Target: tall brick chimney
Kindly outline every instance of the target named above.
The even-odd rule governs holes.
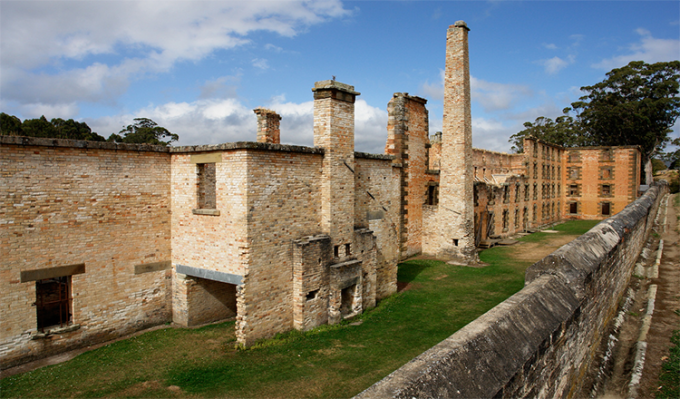
[[[316,82],[312,90],[314,94],[314,146],[323,147],[325,151],[321,186],[322,200],[322,208],[321,227],[323,232],[329,234],[336,253],[337,258],[341,259],[350,256],[354,225],[354,169],[354,105],[356,96],[360,95],[352,86],[331,80]]]
[[[438,227],[439,247],[436,255],[440,258],[466,264],[478,261],[474,239],[473,178],[472,153],[471,104],[468,43],[468,27],[464,21],[458,21],[447,30],[447,41],[444,92],[443,130],[441,154],[440,189],[440,199],[438,211]]]
[[[280,144],[280,124],[281,116],[274,111],[260,107],[253,109],[255,114],[257,114],[258,121],[257,130],[257,142]]]

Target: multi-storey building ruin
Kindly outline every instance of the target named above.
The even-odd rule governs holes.
[[[514,234],[569,218],[603,218],[615,213],[638,196],[640,151],[632,147],[594,148],[566,148],[527,138],[524,154],[504,154],[472,148],[467,26],[459,21],[448,30],[443,131],[430,137],[426,99],[397,92],[389,102],[386,153],[379,155],[354,152],[354,101],[359,94],[354,87],[332,80],[314,84],[314,148],[281,144],[280,116],[271,110],[255,108],[258,120],[257,141],[214,145],[170,147],[0,136],[1,199],[0,208],[0,355],[2,368],[120,336],[168,321],[184,327],[235,317],[238,342],[245,345],[293,328],[303,330],[355,316],[396,291],[397,261],[421,253],[457,263],[476,262],[476,247]]]

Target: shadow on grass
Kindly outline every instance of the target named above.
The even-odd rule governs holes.
[[[397,281],[400,283],[407,284],[415,280],[418,275],[426,269],[432,267],[431,261],[415,260],[406,261],[398,265]]]

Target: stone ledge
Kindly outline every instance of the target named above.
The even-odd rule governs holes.
[[[0,145],[11,145],[34,146],[91,149],[123,151],[154,152],[169,153],[171,147],[146,144],[133,144],[78,140],[65,139],[45,138],[17,136],[0,136]]]
[[[51,329],[44,332],[38,332],[30,338],[33,340],[35,340],[47,338],[52,335],[57,335],[72,332],[77,330],[81,327],[78,323],[64,327],[60,327]]]
[[[355,151],[354,155],[356,159],[357,158],[367,159],[386,160],[390,160],[396,159],[396,157],[391,155],[381,154],[375,154]]]
[[[216,216],[220,216],[220,210],[216,209],[192,209],[192,213],[196,215],[201,215]]]
[[[235,142],[231,143],[226,143],[210,145],[180,146],[169,148],[172,154],[179,153],[205,152],[212,151],[241,150],[263,150],[268,151],[291,152],[315,154],[324,154],[324,148],[318,147],[310,147],[293,145],[255,142]]]

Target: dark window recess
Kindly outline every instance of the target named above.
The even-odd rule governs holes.
[[[64,327],[72,323],[71,296],[71,276],[65,276],[36,281],[36,298],[37,320],[37,327],[39,331],[43,332],[51,327]]]
[[[459,240],[457,239],[453,239],[453,242],[454,246],[458,246]]]
[[[319,291],[317,288],[317,290],[311,291],[307,293],[306,298],[307,301],[315,299],[318,295]]]
[[[337,246],[334,246],[334,257],[339,257],[339,245],[335,245]]]
[[[577,214],[577,203],[570,203],[569,206],[569,213],[572,214]]]
[[[611,214],[610,203],[602,203],[602,215],[609,215]]]
[[[204,164],[197,164],[198,186],[197,185],[198,208],[201,209],[216,209],[216,163],[206,163]]]
[[[350,256],[351,254],[351,245],[352,244],[349,243],[345,244],[345,252],[346,256]]]
[[[608,185],[602,185],[602,189],[601,191],[603,196],[607,196],[611,194],[611,187]]]
[[[429,185],[428,187],[427,196],[427,200],[426,204],[429,205],[438,205],[438,186],[434,185]]]

